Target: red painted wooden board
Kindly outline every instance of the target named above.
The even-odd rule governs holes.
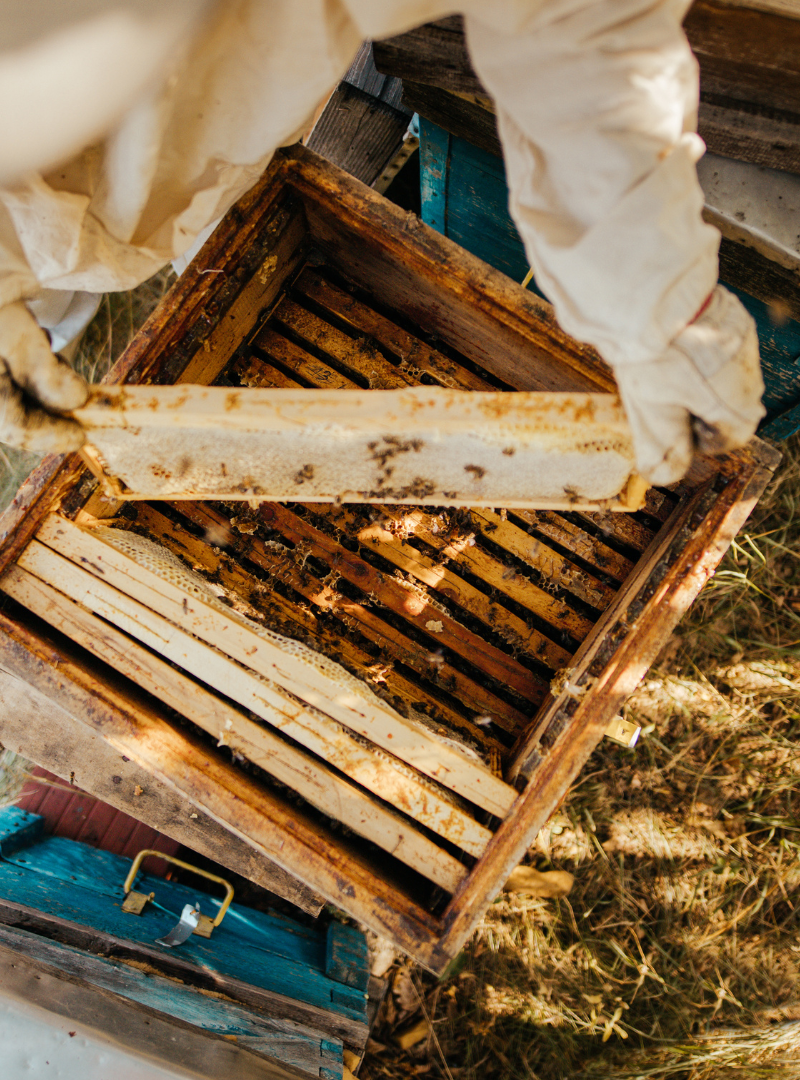
[[[180,848],[179,843],[119,810],[78,789],[67,791],[65,781],[37,766],[32,771],[32,776],[41,778],[59,786],[55,787],[29,780],[16,804],[20,808],[43,817],[45,832],[79,841],[91,846],[133,859],[140,850],[151,848],[175,856]],[[170,865],[162,860],[148,859],[145,868],[148,872],[164,877]]]

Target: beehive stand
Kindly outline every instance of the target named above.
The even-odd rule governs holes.
[[[300,502],[109,501],[78,457],[50,460],[31,478],[3,519],[0,663],[101,736],[110,746],[347,912],[439,972],[457,953],[718,561],[765,485],[779,457],[757,442],[719,462],[700,462],[680,489],[648,492],[640,512],[461,507]],[[111,382],[214,385],[229,393],[245,388],[387,390],[417,386],[511,394],[512,390],[599,393],[614,390],[609,372],[595,355],[560,332],[545,304],[306,150],[279,154],[260,184],[233,209],[112,372]]]

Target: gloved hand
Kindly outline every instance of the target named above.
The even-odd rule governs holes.
[[[70,411],[84,404],[88,394],[87,383],[67,363],[53,354],[47,336],[22,302],[16,302],[0,308],[0,441],[31,451],[65,453],[79,449],[85,440],[83,430],[77,422],[53,415],[53,412]]]
[[[694,452],[719,453],[746,444],[765,411],[760,401],[764,388],[759,359],[758,341],[754,322],[738,299],[721,285],[716,287],[704,312],[674,339],[665,354],[654,362],[619,364],[614,370],[623,403],[632,429],[639,473],[653,484],[660,485],[678,482],[690,466]]]

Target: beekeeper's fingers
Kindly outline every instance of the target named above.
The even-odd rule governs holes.
[[[77,422],[51,414],[33,403],[17,385],[4,361],[0,360],[0,442],[19,448],[40,453],[66,453],[79,449],[85,441],[83,429]]]
[[[15,384],[44,409],[56,412],[67,412],[84,405],[88,395],[87,383],[66,362],[53,354],[47,336],[22,302],[16,302],[0,308],[0,354]]]
[[[672,342],[665,355],[654,361],[618,365],[614,372],[632,429],[639,472],[654,484],[668,484],[679,480],[689,468],[695,448],[706,453],[720,453],[745,444],[754,433],[764,411],[761,399],[764,388],[761,373],[756,332],[754,322],[736,297],[718,285],[705,311]]]

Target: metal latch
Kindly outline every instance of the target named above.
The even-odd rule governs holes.
[[[155,893],[147,894],[131,890],[133,883],[144,859],[148,856],[160,858],[224,886],[226,890],[226,895],[215,918],[198,913],[198,921],[192,933],[209,939],[214,928],[220,924],[233,898],[234,891],[230,883],[220,877],[205,870],[189,864],[170,855],[151,849],[146,849],[139,852],[133,861],[123,887],[126,896],[122,906],[122,911],[140,916],[147,903],[154,900]]]
[[[624,719],[621,715],[616,715],[603,734],[611,740],[626,748],[633,748],[637,743],[641,730],[640,726],[629,720]]]

